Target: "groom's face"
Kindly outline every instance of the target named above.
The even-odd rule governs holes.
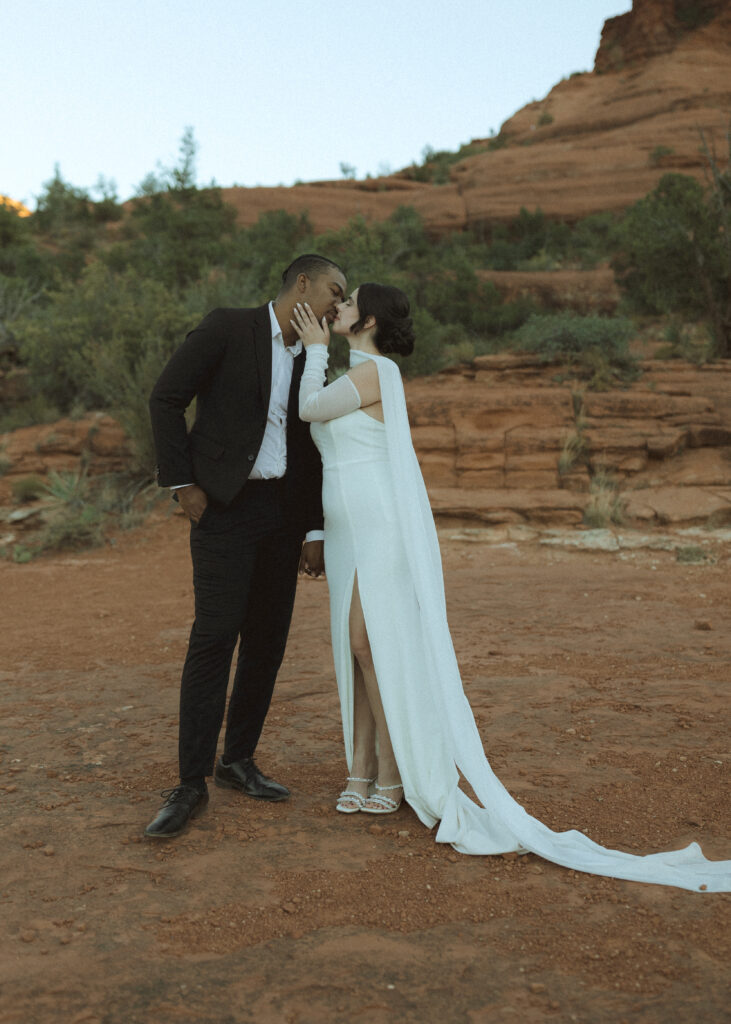
[[[345,294],[346,282],[344,274],[333,268],[313,278],[306,278],[306,287],[303,300],[308,302],[315,317],[320,321],[325,316],[330,325],[337,315],[337,306],[342,300]]]

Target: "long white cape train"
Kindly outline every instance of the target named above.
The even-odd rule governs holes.
[[[438,710],[455,763],[483,806],[477,805],[455,784],[442,810],[436,841],[452,844],[457,851],[470,854],[498,854],[522,849],[573,870],[644,882],[671,885],[695,891],[731,892],[731,861],[708,861],[696,842],[681,850],[639,856],[602,847],[577,830],[556,833],[526,812],[510,795],[489,766],[469,703],[465,696],[448,626],[440,552],[432,512],[411,438],[402,380],[398,367],[388,358],[371,356],[378,366],[390,464],[401,531],[421,613],[421,637],[430,670],[422,684],[429,687]]]

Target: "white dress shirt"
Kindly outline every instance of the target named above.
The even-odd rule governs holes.
[[[298,338],[294,345],[285,345],[281,328],[274,311],[273,301],[269,305],[272,340],[272,373],[270,397],[266,425],[260,449],[249,478],[255,480],[283,478],[287,468],[287,409],[292,378],[294,358],[303,350],[302,340]],[[306,534],[305,541],[324,540],[324,532],[313,529]],[[174,485],[171,489],[176,490],[189,485]]]
[[[294,358],[302,352],[302,341],[298,338],[295,344],[288,346],[284,344],[282,331],[275,314],[272,301],[269,307],[272,338],[272,365],[271,388],[266,427],[258,454],[250,475],[250,479],[270,479],[283,477],[287,467],[287,447],[286,438],[288,401],[292,378]]]

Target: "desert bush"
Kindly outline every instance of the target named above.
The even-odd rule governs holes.
[[[687,324],[675,318],[663,329],[663,335],[666,343],[654,351],[653,358],[660,359],[682,359],[700,366],[704,364],[711,358],[713,349],[713,342],[702,326]]]
[[[109,530],[128,529],[139,525],[157,498],[157,488],[153,485],[141,483],[139,479],[125,475],[90,477],[83,466],[78,472],[50,472],[47,482],[42,482],[42,491],[45,496],[44,526],[33,539],[7,553],[16,561],[25,562],[40,554],[56,551],[79,550],[104,544]]]
[[[154,463],[147,407],[148,395],[165,362],[202,313],[193,314],[160,283],[139,277],[132,271],[116,275],[100,262],[89,265],[77,286],[67,283],[49,297],[49,303],[33,318],[19,324],[18,333],[33,385],[63,413],[96,408],[110,409],[118,418],[131,439],[138,468],[149,471]]]
[[[34,232],[45,240],[52,240],[54,248],[53,266],[56,276],[66,279],[76,279],[82,271],[98,238],[98,219],[94,216],[92,200],[88,190],[74,186],[64,180],[57,163],[52,178],[45,183],[37,200],[36,209],[29,221]]]
[[[314,239],[313,245],[345,268],[351,288],[367,280],[396,285],[406,291],[414,309],[425,309],[438,323],[459,327],[463,335],[478,337],[490,334],[501,334],[520,325],[536,310],[535,303],[528,298],[505,304],[498,290],[491,282],[481,281],[475,272],[475,265],[480,263],[487,249],[475,236],[452,235],[435,241],[428,237],[421,218],[411,207],[400,207],[387,221],[371,224],[360,217],[352,220],[340,231],[327,233]]]
[[[618,382],[627,382],[636,378],[638,371],[637,363],[629,351],[628,342],[634,331],[631,321],[624,318],[610,318],[595,316],[581,316],[570,312],[553,315],[534,315],[513,335],[513,345],[517,350],[539,354],[547,363],[555,360],[565,362],[578,375],[588,379],[588,387],[601,391]]]
[[[42,290],[31,286],[26,278],[15,276],[6,276],[0,272],[0,341],[2,341],[2,331],[9,329],[13,322],[30,311],[40,297]]]
[[[641,312],[682,315],[707,321],[713,329],[717,355],[731,353],[731,237],[731,173],[727,170],[722,174],[709,155],[714,184],[709,191],[693,178],[679,174],[664,174],[655,190],[630,208],[620,230],[622,249],[613,262],[620,283],[634,308]]]
[[[101,257],[114,270],[130,269],[169,288],[183,289],[212,267],[229,263],[235,235],[235,211],[223,201],[220,188],[157,191],[134,199],[131,217],[126,224],[126,237],[103,252]]]
[[[17,404],[3,409],[0,404],[0,434],[26,427],[41,424],[51,423],[59,419],[62,414],[60,409],[49,401],[44,394],[37,392]]]
[[[9,277],[0,273],[0,368],[8,364],[13,365],[17,358],[17,340],[13,329],[15,321],[32,310],[42,294],[42,289],[31,285],[28,280],[18,277]]]
[[[487,142],[487,150],[491,152],[499,150],[506,147],[508,144],[508,140],[507,136],[501,133],[499,133]]]
[[[345,270],[351,288],[367,280],[389,283],[403,280],[403,273],[416,263],[421,267],[420,260],[426,259],[430,252],[435,263],[440,263],[435,246],[431,245],[420,216],[412,207],[400,206],[386,221],[368,222],[360,215],[351,219],[343,228],[316,236],[313,241],[315,250],[335,260]]]
[[[683,564],[703,564],[714,560],[709,552],[700,546],[694,545],[681,545],[675,550],[676,561]]]
[[[184,289],[212,267],[227,265],[231,260],[234,242],[237,234],[235,210],[223,201],[221,189],[213,185],[206,187],[197,187],[195,166],[197,146],[192,129],[187,127],[180,142],[178,163],[171,168],[161,168],[144,179],[133,202],[131,215],[125,222],[122,240],[104,250],[103,257],[113,270],[133,269],[137,273],[177,290]]]
[[[259,303],[275,296],[281,285],[281,273],[297,254],[311,250],[313,233],[307,214],[293,214],[280,210],[264,212],[253,226],[238,233],[232,253],[230,273],[235,267],[239,284],[243,287],[243,293],[236,304]]]
[[[99,546],[103,541],[103,516],[101,511],[91,500],[91,483],[85,471],[75,473],[51,471],[45,489],[48,499],[49,516],[43,528],[30,546],[34,553],[53,550],[76,550],[92,546]]]
[[[416,337],[414,352],[408,357],[396,360],[399,364],[404,375],[408,377],[433,374],[443,368],[447,363],[447,349],[462,340],[463,335],[459,328],[453,325],[445,325],[436,320],[430,312],[422,307],[415,310],[413,315],[414,329]]]
[[[40,248],[32,227],[32,217],[20,217],[17,212],[0,202],[0,272],[4,277],[21,281],[31,288],[36,289],[48,283],[53,275],[51,253]]]
[[[87,190],[76,187],[65,181],[61,175],[59,165],[55,164],[53,178],[45,182],[37,199],[36,209],[31,221],[34,229],[45,234],[59,234],[89,225],[93,219],[91,209],[91,198]]]
[[[541,253],[548,254],[557,261],[563,255],[570,232],[569,226],[561,222],[552,221],[538,208],[533,213],[522,207],[517,218],[509,223],[495,226],[485,264],[492,269],[501,270],[518,270],[521,264],[536,257]]]
[[[610,524],[621,525],[624,520],[624,509],[617,480],[603,469],[598,469],[592,476],[590,482],[590,499],[583,513],[583,523],[592,528],[605,528]]]
[[[621,221],[616,214],[609,212],[600,212],[581,219],[574,226],[567,240],[564,256],[566,262],[577,265],[582,269],[589,269],[601,262],[609,260],[619,247],[619,228]]]
[[[577,423],[576,430],[566,435],[558,461],[558,473],[562,476],[570,472],[578,465],[588,463],[588,453],[586,441],[583,432],[583,425]]]
[[[449,173],[452,165],[470,156],[496,148],[488,143],[476,142],[461,145],[457,151],[437,150],[430,146],[425,146],[422,152],[422,162],[418,164],[413,164],[404,171],[404,176],[411,180],[427,182],[434,184],[446,184],[449,180]]]
[[[658,145],[650,152],[649,161],[650,165],[654,167],[659,166],[665,157],[673,155],[675,151],[672,147],[668,147],[664,145]]]
[[[20,478],[12,482],[11,487],[12,498],[18,503],[24,503],[35,500],[46,493],[46,483],[44,479],[36,475],[29,476]]]
[[[473,266],[499,270],[538,270],[571,267],[589,269],[604,261],[608,261],[619,249],[618,235],[619,217],[612,213],[599,213],[590,215],[572,224],[547,218],[538,207],[533,213],[523,208],[518,217],[505,224],[490,225],[486,223],[473,225],[470,234],[482,243],[481,250],[473,245],[470,250]]]

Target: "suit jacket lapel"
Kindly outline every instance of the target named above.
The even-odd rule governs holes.
[[[259,393],[264,406],[268,408],[271,393],[272,375],[272,342],[271,325],[268,304],[257,309],[254,325],[254,343],[259,383]]]

